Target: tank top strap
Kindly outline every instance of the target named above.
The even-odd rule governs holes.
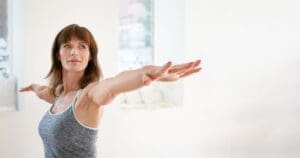
[[[81,93],[82,89],[79,89],[76,93],[71,103],[71,104],[73,107],[76,102],[78,98],[78,97]]]

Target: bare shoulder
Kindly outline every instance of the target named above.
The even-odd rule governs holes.
[[[97,82],[93,82],[89,84],[84,88],[83,87],[82,91],[78,97],[78,101],[77,99],[78,104],[83,105],[89,105],[93,102],[90,101],[92,101],[90,97],[89,96],[90,91],[92,91],[94,87],[98,84],[99,81],[95,81]]]
[[[81,93],[79,97],[79,98],[84,97],[88,97],[88,93],[99,83],[99,81],[95,81],[95,82],[90,83],[85,87],[83,88]]]
[[[98,82],[94,82],[92,83],[91,83],[84,88],[82,90],[79,96],[78,97],[77,102],[76,102],[74,111],[79,121],[80,122],[90,127],[95,127],[96,129],[99,125],[100,119],[102,115],[103,108],[100,108],[88,95],[91,90],[96,86]]]
[[[82,94],[88,95],[88,93],[94,89],[99,83],[101,81],[94,81],[96,82],[92,82],[88,84],[84,89],[83,87]]]
[[[99,107],[103,105],[107,105],[108,104],[113,100],[114,96],[112,95],[110,90],[106,84],[110,82],[107,80],[102,80],[104,81],[99,81],[93,82],[88,85],[83,89],[81,94],[79,100],[85,103],[92,104]]]

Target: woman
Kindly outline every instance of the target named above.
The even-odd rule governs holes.
[[[19,90],[22,92],[31,91],[35,93],[40,99],[44,100],[52,105],[49,111],[46,112],[39,125],[39,133],[43,141],[46,158],[63,157],[74,157],[96,158],[96,145],[98,128],[101,118],[104,105],[109,104],[118,94],[138,89],[155,81],[174,81],[200,71],[200,60],[183,64],[172,66],[172,62],[168,62],[162,66],[148,65],[136,70],[123,71],[116,76],[102,80],[102,72],[98,64],[97,57],[97,45],[90,31],[84,27],[73,24],[62,29],[57,35],[54,41],[52,49],[52,65],[50,71],[47,76],[50,80],[49,86],[44,86],[36,84],[32,84]]]

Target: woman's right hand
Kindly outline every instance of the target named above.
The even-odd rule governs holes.
[[[54,96],[50,94],[50,88],[47,86],[40,85],[36,84],[32,83],[34,84],[31,84],[20,89],[19,91],[22,92],[28,92],[32,91],[33,92],[41,99],[46,101],[50,103],[53,103],[55,99],[55,97]]]
[[[31,84],[27,86],[20,89],[19,91],[21,92],[32,91],[38,94],[39,93],[40,93],[47,88],[49,88],[47,86],[43,86],[36,84]]]
[[[33,88],[34,84],[31,84],[25,87],[23,87],[18,91],[22,92],[33,91]]]

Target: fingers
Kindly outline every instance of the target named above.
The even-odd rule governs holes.
[[[147,74],[148,74],[149,79],[147,80],[147,78],[144,79],[146,85],[148,83],[148,80],[149,80],[153,81],[153,80],[168,81],[175,81],[181,78],[188,76],[201,70],[201,69],[199,66],[201,62],[201,60],[197,60],[195,61],[176,65],[172,66],[172,62],[168,62],[162,66],[152,66],[150,70]]]
[[[167,72],[172,73],[181,73],[183,70],[183,72],[188,70],[191,69],[195,68],[199,66],[201,62],[201,60],[196,60],[196,61],[183,64],[175,65]]]
[[[162,66],[162,68],[159,73],[162,74],[166,72],[171,68],[172,64],[172,62],[170,61],[168,62]]]
[[[201,61],[202,60],[196,60],[194,63],[193,67],[196,67],[200,65]]]
[[[169,74],[169,75],[159,79],[159,81],[174,81],[178,80],[181,76],[175,73],[171,74]]]
[[[169,73],[175,73],[183,70],[188,69],[193,66],[193,62],[191,62],[187,63],[178,65],[174,65],[169,71]]]
[[[200,71],[202,69],[200,68],[194,68],[196,69],[192,69],[181,74],[180,75],[181,79],[182,78],[186,77],[194,73],[196,73]]]
[[[32,89],[32,85],[30,85],[25,87],[24,87],[19,90],[20,92],[31,91]]]
[[[168,62],[159,68],[155,76],[155,78],[161,76],[167,72],[169,71],[169,70],[172,66],[172,62],[170,61]]]

